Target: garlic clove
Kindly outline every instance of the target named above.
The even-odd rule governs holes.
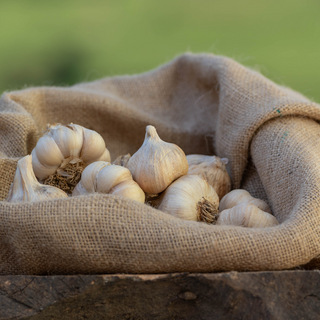
[[[252,204],[242,203],[229,209],[224,210],[220,212],[219,217],[216,224],[219,225],[229,225],[246,227],[251,228],[262,228],[275,226],[280,224],[279,223],[276,218],[272,215],[268,213],[263,211],[256,206]]]
[[[100,158],[95,161],[100,161],[111,162],[111,158],[109,150],[106,148],[104,152]]]
[[[221,211],[232,208],[233,207],[242,202],[244,202],[251,199],[252,197],[248,191],[241,189],[234,189],[223,197],[220,202],[219,210]]]
[[[102,169],[110,164],[109,162],[99,161],[92,163],[85,168],[82,173],[81,179],[74,189],[72,193],[72,196],[80,195],[85,194],[95,193],[97,188],[97,176]]]
[[[252,204],[256,205],[258,208],[266,212],[271,213],[273,213],[272,212],[269,206],[265,201],[252,197],[250,193],[248,191],[241,189],[234,189],[223,197],[220,202],[219,210],[220,212],[224,210],[229,209],[241,203],[245,203]]]
[[[110,192],[110,190],[120,183],[127,180],[132,180],[132,176],[130,172],[127,168],[115,165],[105,166],[101,171],[100,170],[96,178],[96,182],[97,186],[96,191],[102,193],[106,193],[106,194]]]
[[[63,161],[64,159],[63,155],[60,150],[58,146],[53,138],[47,134],[46,134],[39,139],[35,148],[35,153],[38,160],[44,167],[52,167],[56,166],[59,167]]]
[[[82,141],[83,141],[82,137],[81,137],[75,133],[71,127],[60,125],[62,124],[57,124],[48,127],[48,133],[55,141],[60,150],[64,157],[65,158],[69,158],[69,157],[73,158],[78,157],[82,146]]]
[[[127,180],[118,184],[110,190],[109,194],[120,196],[134,200],[143,203],[145,202],[145,194],[143,191],[135,181],[131,180]]]
[[[54,173],[58,168],[58,166],[54,166],[46,167],[41,164],[38,159],[35,152],[35,149],[33,149],[31,153],[32,157],[32,164],[33,170],[36,176],[41,180],[43,180],[48,176]]]
[[[94,131],[89,129],[83,128],[83,144],[80,156],[83,161],[88,164],[97,160],[101,158],[106,151],[106,147],[105,142],[102,137],[101,135]]]
[[[208,183],[214,188],[218,195],[221,200],[231,189],[231,180],[229,175],[226,169],[226,163],[228,163],[228,159],[225,158],[221,159],[215,156],[211,156],[203,155],[194,154],[186,156],[189,166],[188,174],[203,174]]]
[[[80,155],[83,144],[84,134],[84,127],[81,126],[76,124],[70,123],[70,124],[65,127],[67,127],[73,130],[74,133],[76,137],[75,139],[76,141],[75,147],[71,152],[71,156],[73,159],[80,158]]]
[[[120,155],[112,164],[121,166],[126,167],[127,167],[128,161],[130,160],[131,156],[129,153],[125,155]]]
[[[109,162],[99,161],[91,164],[86,167],[82,173],[81,182],[86,191],[86,193],[94,193],[97,188],[97,177],[100,171],[107,166],[111,165],[110,164]]]
[[[38,182],[34,174],[32,167],[32,157],[33,156],[29,155],[19,159],[13,183],[12,184],[8,195],[5,201],[12,202],[29,202],[45,200],[60,198],[67,198],[68,196],[65,192],[55,187],[43,185]]]
[[[272,212],[268,204],[264,201],[260,199],[254,198],[252,198],[244,202],[244,203],[248,204],[252,204],[256,206],[261,210],[268,213],[272,214]]]
[[[161,140],[153,126],[150,125],[146,127],[145,140],[140,148],[130,159],[126,167],[131,171],[133,178],[139,185],[145,193],[157,194],[163,191],[176,179],[188,173],[188,163],[185,154],[181,148],[174,144],[165,142]]]
[[[160,210],[182,219],[196,221],[201,221],[209,223],[214,223],[218,216],[219,197],[213,188],[209,185],[205,179],[198,175],[185,175],[175,181],[167,188],[162,197],[162,200],[158,208]]]

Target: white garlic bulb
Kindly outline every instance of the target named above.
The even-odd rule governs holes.
[[[226,165],[228,162],[227,158],[221,158],[214,156],[200,155],[196,154],[192,154],[186,156],[189,166],[188,174],[203,174],[209,184],[214,188],[218,195],[221,200],[231,189],[231,180],[229,175],[226,169]]]
[[[45,200],[60,198],[67,198],[68,196],[65,192],[55,187],[40,184],[37,180],[34,174],[32,167],[32,157],[33,156],[29,155],[22,158],[18,161],[17,167],[13,183],[12,184],[8,195],[5,201],[12,202],[29,202]]]
[[[144,203],[145,199],[145,195],[143,191],[135,181],[133,181],[130,171],[124,167],[116,165],[112,165],[108,162],[98,161],[87,166],[84,170],[80,181],[73,190],[72,196],[94,193],[101,193],[118,195],[129,198]]]
[[[214,189],[210,186],[204,178],[199,175],[185,175],[176,180],[169,186],[161,197],[162,199],[158,209],[170,214],[181,219],[197,221],[203,221],[209,223],[214,223],[218,216],[219,199],[217,194]]]
[[[131,171],[133,178],[146,193],[153,194],[157,194],[163,191],[176,179],[188,173],[188,163],[185,154],[181,148],[174,144],[165,142],[161,140],[153,126],[149,125],[146,128],[145,140],[140,148],[130,159],[126,167]]]
[[[230,209],[223,210],[219,215],[216,225],[229,225],[246,227],[251,228],[259,228],[270,227],[278,225],[279,223],[276,218],[272,215],[259,209],[258,207],[252,204],[244,203],[238,204],[240,205],[235,206]]]
[[[235,189],[230,192],[223,197],[220,202],[219,210],[220,212],[224,210],[229,209],[241,203],[253,204],[263,211],[271,214],[272,213],[270,208],[268,204],[264,201],[263,200],[252,197],[248,191],[241,189]]]
[[[60,181],[66,185],[66,191],[71,191],[78,181],[85,166],[95,161],[110,161],[110,154],[101,135],[96,132],[75,124],[70,124],[66,126],[59,124],[48,126],[46,133],[38,140],[36,147],[32,151],[32,163],[35,174],[38,179],[46,184],[58,186]]]

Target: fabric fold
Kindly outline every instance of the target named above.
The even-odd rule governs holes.
[[[4,200],[12,183],[17,161],[21,157],[29,154],[48,123],[76,123],[102,134],[113,160],[120,154],[133,153],[142,145],[146,125],[154,125],[163,140],[177,144],[188,154],[198,153],[211,154],[214,150],[218,156],[229,158],[228,170],[231,176],[233,188],[243,187],[255,196],[268,201],[274,214],[281,223],[278,227],[259,229],[215,226],[181,220],[142,204],[119,197],[98,194],[51,201],[19,204],[0,203],[0,274],[33,274],[120,273],[208,272],[234,270],[277,270],[291,268],[308,262],[320,254],[320,167],[317,161],[320,154],[320,106],[293,90],[277,85],[260,74],[243,66],[229,58],[206,54],[185,54],[162,66],[140,75],[112,77],[64,88],[54,87],[30,88],[3,94],[0,101],[0,200]]]

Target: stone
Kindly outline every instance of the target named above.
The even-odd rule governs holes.
[[[192,274],[184,273],[149,275],[130,275],[124,274],[102,275],[43,276],[0,276],[0,319],[125,319],[129,320],[150,319],[289,319],[319,319],[320,311],[320,272],[316,270],[292,270],[290,271],[244,272],[236,272],[205,274]]]

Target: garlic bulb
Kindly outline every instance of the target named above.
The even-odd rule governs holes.
[[[170,185],[163,194],[161,202],[158,209],[170,214],[176,217],[188,220],[199,221],[203,221],[209,223],[213,223],[216,221],[218,214],[219,199],[217,194],[214,189],[210,186],[204,178],[198,175],[186,175],[181,177]]]
[[[83,170],[85,166],[95,161],[110,161],[110,154],[102,137],[96,132],[75,124],[70,124],[66,126],[59,124],[48,125],[47,130],[43,136],[39,139],[36,146],[32,151],[32,163],[35,174],[38,179],[46,184],[56,186],[66,191],[71,193],[74,187],[80,179]]]
[[[55,187],[40,184],[37,180],[34,174],[32,167],[32,157],[33,156],[29,155],[22,158],[18,161],[17,167],[13,183],[12,184],[8,195],[5,201],[12,202],[29,202],[45,200],[53,199],[58,198],[67,198],[68,196],[65,192]]]
[[[219,215],[216,225],[229,225],[246,227],[251,228],[259,228],[270,227],[278,225],[279,223],[276,218],[272,215],[259,209],[258,207],[252,204],[244,203],[238,204],[240,205],[235,206],[230,209],[223,210]]]
[[[87,166],[84,170],[80,181],[73,190],[72,196],[94,193],[101,193],[118,195],[129,198],[144,203],[145,199],[145,194],[138,184],[132,180],[132,176],[129,170],[124,167],[116,165],[112,165],[108,162],[98,161]]]
[[[189,166],[188,174],[203,174],[210,185],[214,188],[218,195],[221,200],[231,189],[231,180],[228,173],[226,169],[226,165],[228,162],[228,158],[219,158],[215,156],[200,155],[196,154],[186,156]]]
[[[126,167],[131,171],[133,178],[146,193],[157,194],[165,190],[169,184],[176,179],[188,173],[188,163],[185,155],[181,148],[174,144],[165,142],[161,140],[153,126],[150,125],[146,127],[145,140],[140,148],[130,159]]]
[[[126,167],[129,160],[130,160],[131,156],[129,153],[125,155],[121,155],[117,158],[116,159],[112,164],[121,166]]]
[[[252,197],[248,191],[241,189],[235,189],[230,192],[223,197],[220,202],[219,210],[220,212],[224,210],[229,209],[241,203],[253,204],[263,211],[267,212],[271,214],[272,213],[270,208],[268,204],[264,201],[263,200]]]

